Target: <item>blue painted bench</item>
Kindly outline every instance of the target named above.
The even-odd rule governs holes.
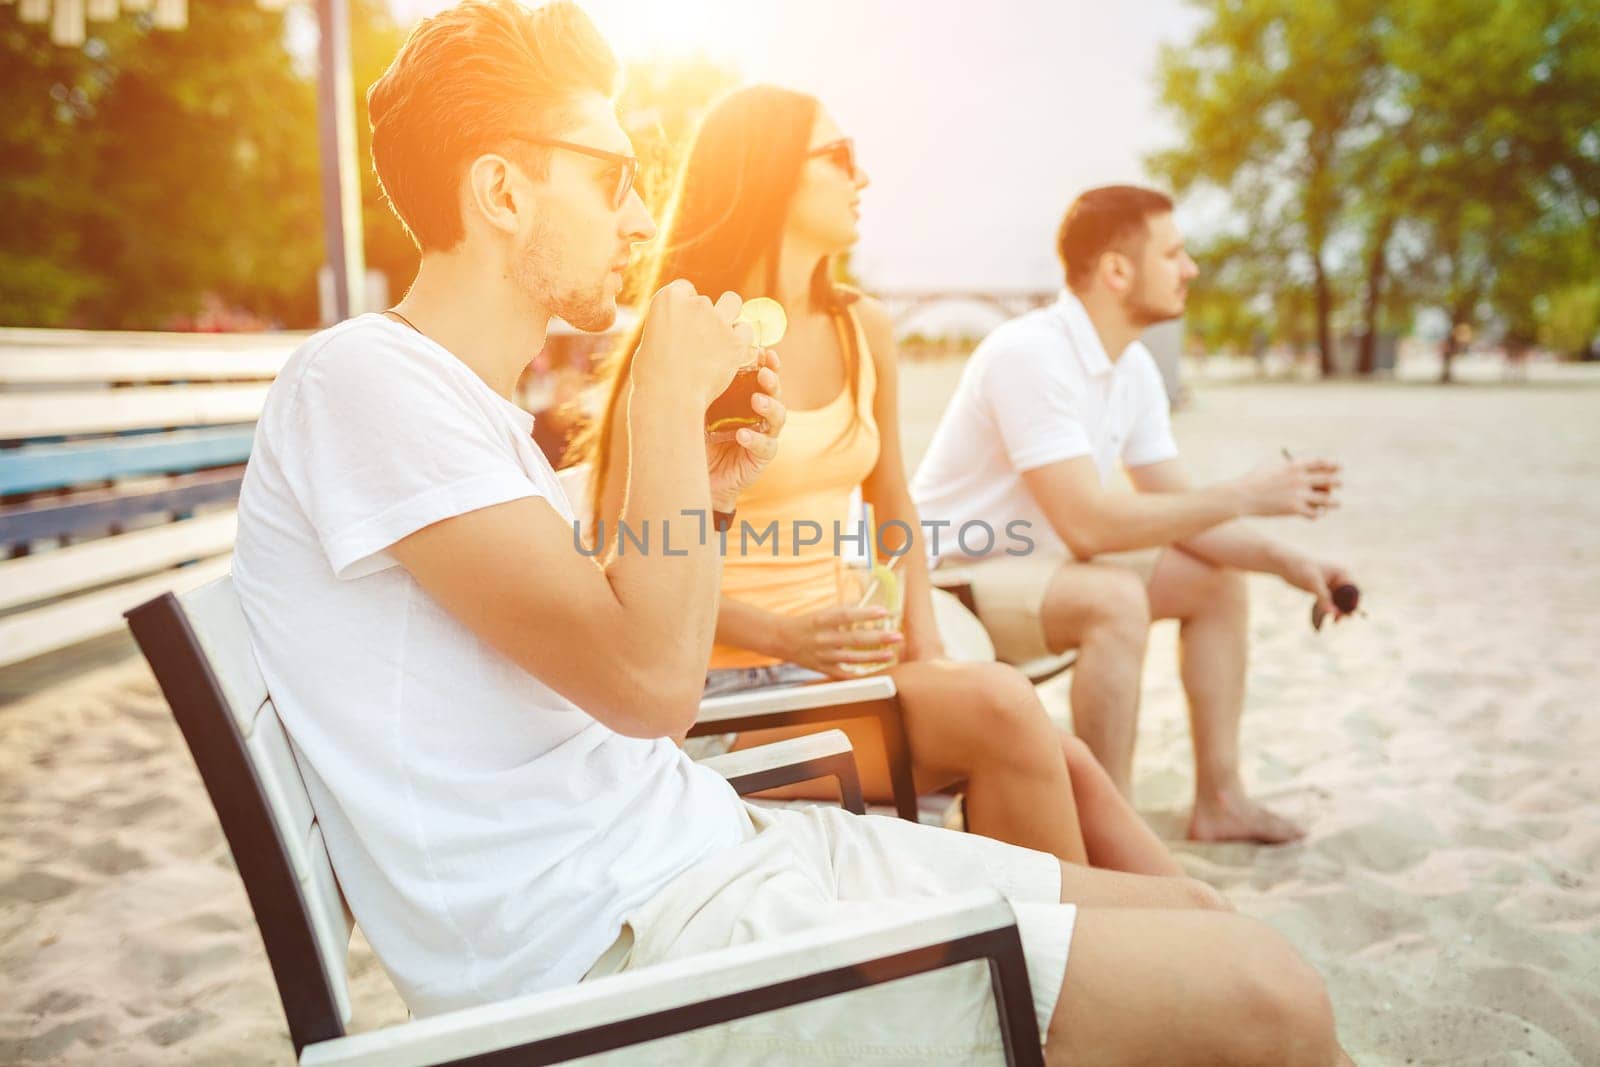
[[[270,383],[305,334],[219,335],[121,333],[0,328],[0,667],[121,629],[123,612],[167,592],[181,592],[227,572],[235,528],[234,509],[259,412]],[[542,370],[526,377],[520,397],[525,406],[540,408],[552,381],[548,367],[585,362],[605,341],[554,321]]]
[[[253,425],[271,380],[303,336],[286,334],[246,336],[136,334],[0,329],[0,667],[120,629],[122,612],[165,592],[189,588],[226,572],[235,530],[234,507],[253,438]]]

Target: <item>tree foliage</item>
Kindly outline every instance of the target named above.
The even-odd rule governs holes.
[[[206,0],[190,5],[190,26],[180,33],[158,31],[144,14],[90,26],[94,34],[81,50],[52,46],[45,27],[23,24],[0,8],[0,154],[7,161],[0,182],[6,216],[0,226],[0,324],[144,329],[171,326],[211,301],[247,310],[262,321],[293,327],[315,326],[318,316],[316,274],[323,257],[314,57],[289,48],[284,14],[261,11],[252,0]],[[618,106],[645,165],[640,188],[659,215],[677,155],[708,101],[736,81],[735,72],[703,58],[630,66]],[[352,60],[367,266],[385,274],[396,297],[414,276],[418,253],[382,197],[371,165],[365,90],[386,69],[404,37],[382,0],[351,0]]]
[[[1209,299],[1256,307],[1276,305],[1279,289],[1311,290],[1324,370],[1332,369],[1332,335],[1341,327],[1364,337],[1363,367],[1368,370],[1382,315],[1427,304],[1445,310],[1458,340],[1474,327],[1494,326],[1512,343],[1553,343],[1549,317],[1558,306],[1569,319],[1587,306],[1576,294],[1594,277],[1600,232],[1600,0],[1403,0],[1336,0],[1310,5],[1290,0],[1198,0],[1207,17],[1190,46],[1165,50],[1161,68],[1162,101],[1178,119],[1183,143],[1152,158],[1151,165],[1180,191],[1208,186],[1225,192],[1234,226],[1216,242],[1228,255]],[[1256,271],[1236,265],[1254,247],[1272,267]],[[1295,332],[1295,324],[1270,317],[1265,329],[1282,339]]]
[[[0,149],[8,163],[0,181],[8,218],[0,235],[0,322],[13,325],[160,328],[195,312],[207,298],[248,310],[263,321],[304,327],[317,321],[316,271],[323,257],[314,71],[285,45],[285,15],[261,10],[250,0],[209,0],[191,5],[189,26],[179,33],[154,30],[147,15],[129,15],[101,26],[80,50],[52,46],[42,27],[8,21],[0,35],[0,91],[9,105],[0,116]],[[378,0],[357,0],[352,6],[355,82],[363,86],[378,76],[397,46],[401,35]],[[409,275],[416,261],[409,242],[381,202],[369,167],[362,167],[368,263]],[[359,100],[362,161],[366,161],[365,100]]]

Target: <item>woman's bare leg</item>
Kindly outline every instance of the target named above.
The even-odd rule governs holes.
[[[1059,735],[1029,682],[1016,670],[998,663],[913,662],[893,667],[918,792],[930,792],[964,780],[966,825],[971,832],[1046,852],[1072,864],[1089,862]],[[883,743],[876,723],[868,720],[832,722],[851,736],[865,796],[875,804],[893,799]],[[736,747],[742,748],[826,728],[820,725],[778,730],[742,733]],[[783,797],[837,797],[830,783],[806,783],[762,794]]]
[[[1183,875],[1183,868],[1161,840],[1121,793],[1085,743],[1072,735],[1062,733],[1061,743],[1072,786],[1089,862],[1092,866],[1133,873],[1170,876]]]
[[[965,779],[965,815],[969,831],[1046,852],[1071,863],[1089,862],[1068,769],[1060,753],[1058,735],[1030,683],[1014,669],[999,664],[943,662],[901,664],[893,671],[916,769],[936,779]]]
[[[1141,874],[1181,877],[1182,867],[1123,796],[1083,741],[1055,729],[1031,685],[1017,671],[999,664],[940,662],[903,664],[894,669],[919,792],[930,792],[963,779],[967,784],[966,823],[972,832],[1049,852],[1066,861]],[[866,797],[877,804],[893,800],[884,747],[876,723],[859,720],[839,724],[851,737]],[[740,738],[739,748],[820,729],[805,726],[791,730],[750,732]],[[826,785],[804,783],[766,795],[831,798]]]

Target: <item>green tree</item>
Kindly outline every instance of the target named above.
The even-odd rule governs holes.
[[[1178,121],[1183,144],[1152,157],[1150,165],[1180,192],[1205,184],[1229,191],[1233,210],[1245,221],[1247,238],[1297,249],[1289,269],[1308,280],[1315,303],[1315,331],[1324,374],[1334,365],[1331,322],[1336,302],[1329,252],[1347,202],[1346,159],[1357,148],[1369,122],[1381,75],[1379,33],[1383,4],[1376,0],[1337,0],[1309,5],[1290,0],[1194,0],[1209,16],[1189,46],[1164,48],[1160,65],[1161,100]]]
[[[99,31],[81,50],[46,52],[42,27],[18,26],[2,38],[9,84],[6,142],[38,135],[40,149],[7,174],[7,187],[34,188],[31,202],[41,210],[30,227],[50,232],[43,256],[57,293],[37,303],[8,297],[9,321],[42,325],[68,323],[121,328],[154,328],[175,314],[192,310],[205,292],[248,306],[265,316],[299,322],[314,314],[315,289],[309,284],[319,252],[313,95],[282,43],[282,15],[262,11],[247,0],[219,0],[193,6],[189,28],[177,33],[154,31],[145,16],[125,17]],[[8,261],[38,256],[27,235],[8,227],[0,251]]]
[[[1530,344],[1537,333],[1531,309],[1535,297],[1569,281],[1582,262],[1564,249],[1600,240],[1600,133],[1594,102],[1600,94],[1600,5],[1547,0],[1503,4],[1490,0],[1413,0],[1394,9],[1392,31],[1386,35],[1386,59],[1397,75],[1405,145],[1386,195],[1405,219],[1413,248],[1412,266],[1424,295],[1447,312],[1452,325],[1443,345],[1445,381],[1465,338],[1498,306],[1513,344]]]
[[[0,181],[7,217],[0,229],[0,321],[14,325],[158,328],[196,309],[208,294],[290,327],[317,323],[316,271],[323,258],[313,71],[286,47],[283,15],[260,10],[252,0],[208,0],[191,5],[189,27],[179,33],[154,30],[147,15],[131,15],[91,27],[95,35],[79,50],[49,45],[46,28],[5,19],[0,35],[0,89],[8,105],[0,117],[0,148],[7,162]],[[397,284],[409,279],[416,253],[380,201],[362,140],[368,261],[389,271]],[[367,85],[391,58],[401,34],[379,0],[356,0],[351,12],[357,85]]]

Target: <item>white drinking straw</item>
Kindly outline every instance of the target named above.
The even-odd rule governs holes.
[[[863,502],[863,513],[866,526],[866,546],[867,564],[869,572],[877,566],[876,546],[876,529],[874,506],[869,502]]]

